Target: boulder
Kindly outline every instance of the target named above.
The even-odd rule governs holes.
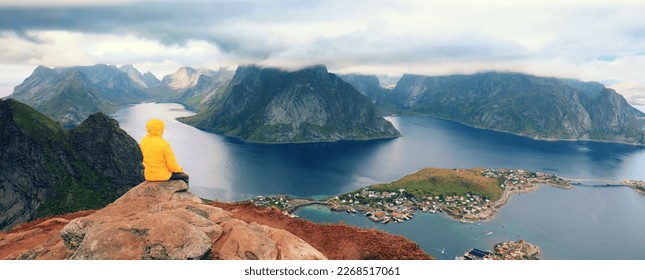
[[[327,259],[321,253],[298,237],[288,232],[253,223],[249,224],[231,217],[230,213],[219,208],[203,204],[201,199],[190,192],[187,185],[182,181],[146,182],[132,189],[114,202],[90,215],[72,220],[60,231],[69,259],[173,259],[177,260],[186,259]]]

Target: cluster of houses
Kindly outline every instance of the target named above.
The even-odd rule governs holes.
[[[368,188],[363,188],[360,192],[352,193],[334,197],[327,201],[330,205],[330,209],[334,211],[346,211],[350,213],[364,212],[364,215],[375,222],[387,223],[391,221],[400,222],[411,219],[419,205],[417,199],[401,189],[397,192],[380,192],[371,190]]]
[[[540,251],[538,247],[530,243],[523,240],[517,241],[508,241],[496,244],[494,247],[495,254],[497,259],[508,260],[526,260],[537,259],[537,255],[539,255]]]
[[[504,179],[505,181],[499,184],[502,189],[506,189],[510,187],[516,187],[520,188],[533,186],[533,184],[538,183],[564,187],[570,187],[571,182],[557,175],[541,172],[531,172],[519,169],[485,169],[482,173],[483,176],[490,178]]]
[[[291,208],[288,197],[280,195],[275,195],[277,196],[270,196],[266,197],[262,196],[258,196],[254,199],[251,200],[252,203],[257,206],[262,207],[276,207],[279,209],[287,209]]]
[[[412,219],[414,212],[418,210],[434,213],[444,211],[452,211],[457,210],[464,213],[468,213],[480,211],[488,208],[489,199],[473,194],[468,194],[461,196],[445,196],[441,195],[429,196],[419,199],[402,189],[397,192],[380,192],[364,187],[361,191],[334,197],[327,201],[330,205],[330,208],[335,211],[346,211],[350,213],[364,212],[365,216],[375,222],[387,223],[391,221],[396,222],[401,222]]]
[[[377,191],[366,187],[358,191],[334,197],[328,200],[331,209],[335,211],[346,211],[350,213],[364,212],[365,216],[375,222],[387,223],[391,221],[400,222],[411,219],[416,210],[433,213],[445,211],[454,216],[461,217],[475,215],[492,207],[491,202],[488,198],[479,195],[467,193],[463,195],[449,195],[445,194],[422,197],[416,197],[402,188],[397,191]],[[529,187],[537,183],[561,186],[566,187],[570,182],[556,175],[540,172],[531,172],[524,170],[502,169],[485,169],[481,171],[481,175],[490,178],[497,178],[500,183],[499,187],[503,189]],[[461,223],[472,223],[462,218]]]

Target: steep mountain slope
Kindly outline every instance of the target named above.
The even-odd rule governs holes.
[[[342,79],[356,88],[360,92],[370,98],[371,101],[376,104],[380,104],[385,96],[390,90],[383,87],[380,84],[378,77],[373,75],[349,74],[337,75]]]
[[[131,72],[127,73],[120,70],[115,66],[98,64],[100,65],[56,68],[51,69],[46,67],[40,66],[21,84],[15,87],[13,94],[8,97],[25,103],[59,122],[66,127],[72,127],[78,124],[92,113],[99,112],[110,113],[115,111],[127,104],[140,102],[149,98],[148,94],[142,90],[141,85],[131,79],[130,75],[137,74]],[[124,70],[131,70],[126,67]],[[143,83],[139,78],[138,82]]]
[[[288,72],[273,68],[261,68],[254,66],[238,67],[233,79],[219,98],[220,102],[215,102],[197,115],[179,119],[184,122],[202,129],[240,138],[250,142],[275,143],[326,142],[344,140],[363,140],[379,138],[391,138],[401,136],[391,124],[380,116],[368,98],[361,94],[353,87],[328,71],[323,65],[292,72]]]
[[[624,97],[630,104],[639,105],[645,105],[645,84],[634,82],[625,82],[610,86]]]
[[[130,79],[141,88],[150,88],[160,85],[161,81],[149,71],[144,74],[140,72],[132,65],[124,65],[117,68],[127,74]]]
[[[180,90],[178,96],[174,101],[200,109],[205,109],[211,104],[218,102],[228,84],[232,79],[235,73],[236,72],[222,68],[217,71],[193,71],[197,78],[193,85],[192,81],[189,86]]]
[[[551,78],[547,78],[515,73],[500,73],[493,72],[470,75],[460,75],[431,77],[412,75],[404,75],[381,108],[390,113],[422,114],[455,121],[477,127],[513,133],[543,139],[593,140],[644,144],[644,136],[639,119],[644,115],[628,104],[622,96],[598,83]]]
[[[178,93],[167,85],[161,81],[153,74],[149,71],[143,74],[137,70],[134,66],[130,65],[124,65],[117,68],[121,71],[128,75],[128,76],[146,95],[146,97],[139,101],[148,101],[161,102],[171,100],[177,97]]]
[[[0,101],[0,194],[0,229],[5,229],[37,217],[102,207],[116,198],[143,179],[141,172],[141,162],[142,158],[137,142],[120,129],[117,122],[101,113],[93,114],[83,123],[70,131],[66,131],[54,121],[26,105],[10,99]]]
[[[212,70],[204,69],[197,69],[189,67],[182,67],[173,73],[163,77],[161,82],[165,84],[173,90],[179,92],[195,86],[201,76],[216,76],[217,72]]]

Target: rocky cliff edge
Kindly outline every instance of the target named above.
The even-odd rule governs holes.
[[[189,192],[186,184],[182,181],[169,181],[165,182],[143,182],[109,205],[86,216],[74,218],[70,221],[64,216],[49,219],[27,227],[18,227],[8,233],[0,233],[0,259],[123,259],[127,260],[148,259],[259,259],[268,260],[281,259],[322,260],[327,259],[323,254],[298,237],[284,230],[254,223],[249,223],[233,218],[231,213],[220,208],[204,204],[200,198]],[[63,226],[59,234],[50,234]]]

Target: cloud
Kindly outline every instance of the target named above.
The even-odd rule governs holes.
[[[99,6],[112,5],[119,5],[127,3],[139,2],[142,0],[95,0],[91,1],[83,0],[4,0],[0,3],[0,7],[58,7],[81,6],[94,6],[101,5]]]
[[[645,5],[635,1],[537,1],[533,2],[499,1],[312,1],[111,1],[69,1],[22,1],[4,2],[0,7],[0,65],[45,65],[52,66],[102,63],[143,65],[157,74],[174,66],[215,67],[254,63],[270,66],[299,67],[314,64],[326,64],[331,71],[398,74],[404,73],[433,74],[467,73],[486,70],[519,71],[542,75],[570,77],[588,80],[605,80],[619,78],[645,80],[645,62],[640,54],[645,53],[645,19],[642,15]]]

